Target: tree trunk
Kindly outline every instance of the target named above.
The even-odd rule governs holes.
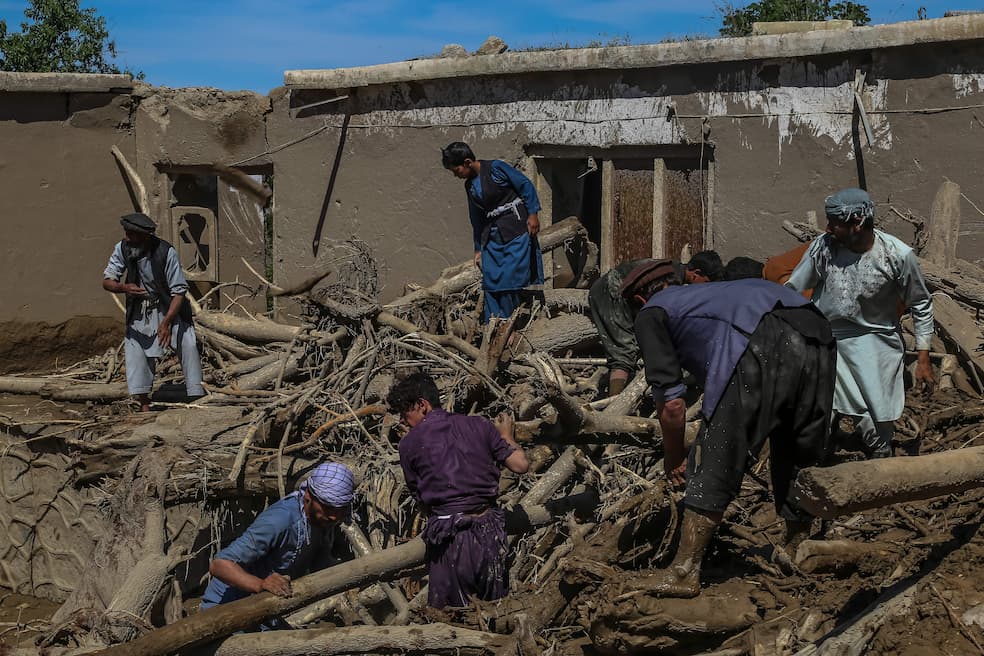
[[[562,354],[569,350],[582,348],[598,341],[598,333],[593,323],[589,317],[581,314],[562,314],[550,319],[540,318],[535,320],[528,330],[524,331],[516,349],[521,353],[532,352],[543,352],[551,354]]]
[[[380,652],[391,653],[418,652],[428,654],[459,654],[460,650],[473,649],[480,653],[495,649],[505,642],[505,636],[438,623],[408,627],[350,627],[270,632],[231,636],[215,649],[206,652],[215,656],[320,656]]]
[[[960,202],[961,191],[959,185],[950,181],[944,181],[938,190],[932,204],[930,220],[927,227],[928,237],[926,244],[921,254],[923,258],[945,269],[952,269],[956,262],[956,251],[961,219]]]
[[[283,379],[288,380],[298,373],[300,357],[294,354],[283,354],[279,359],[251,373],[242,376],[237,380],[236,387],[242,390],[256,390],[263,389],[276,381],[280,375],[281,370],[283,370]],[[288,359],[284,367],[284,358]]]
[[[0,376],[0,393],[23,394],[39,394],[42,388],[51,384],[59,379],[36,377]]]
[[[984,447],[972,447],[927,455],[901,458],[893,458],[845,463],[826,468],[809,468],[801,471],[795,483],[796,502],[805,510],[818,517],[832,519],[838,516],[897,503],[926,499],[947,494],[952,494],[984,485]]]
[[[202,311],[195,316],[196,321],[207,328],[229,335],[248,342],[260,343],[277,342],[290,342],[304,331],[301,327],[291,326],[270,321],[264,321],[245,319],[231,314],[206,311]]]
[[[442,298],[449,294],[459,292],[481,280],[481,272],[470,260],[445,269],[437,281],[429,286],[411,292],[387,304],[384,309],[393,309],[413,304],[422,300],[435,297]],[[560,246],[579,235],[586,236],[586,230],[576,217],[569,217],[542,230],[538,236],[538,241],[542,252],[548,252]]]

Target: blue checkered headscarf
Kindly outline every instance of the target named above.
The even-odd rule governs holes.
[[[354,496],[354,475],[348,467],[340,463],[322,463],[315,468],[307,480],[300,485],[301,490],[307,489],[315,499],[325,505],[341,508],[350,505]]]

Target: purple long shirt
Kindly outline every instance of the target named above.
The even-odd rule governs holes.
[[[432,516],[441,516],[462,513],[478,512],[494,504],[498,494],[501,465],[515,449],[504,440],[490,421],[482,417],[454,414],[435,408],[428,413],[420,423],[409,431],[399,444],[400,461],[408,487],[417,501],[428,507]]]

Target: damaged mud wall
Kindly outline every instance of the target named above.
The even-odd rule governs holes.
[[[123,76],[93,76],[112,80],[77,82],[82,76],[66,76],[55,86],[42,76],[2,73],[0,80],[0,195],[3,199],[3,237],[0,241],[0,277],[3,281],[0,306],[0,372],[33,370],[55,361],[70,362],[115,345],[123,337],[120,313],[100,286],[101,276],[112,244],[119,232],[115,218],[132,206],[110,149],[114,144],[131,157],[134,145],[128,130],[130,115],[129,79]]]
[[[974,150],[984,128],[974,114],[984,102],[984,40],[951,40],[943,23],[932,36],[946,42],[775,59],[775,37],[750,38],[746,60],[701,64],[703,42],[692,43],[691,63],[661,67],[516,73],[509,70],[536,70],[536,58],[558,53],[513,53],[507,65],[484,64],[480,75],[392,82],[385,66],[337,71],[288,72],[288,91],[275,97],[267,131],[271,145],[297,142],[272,156],[280,173],[275,271],[286,278],[302,276],[328,255],[318,249],[319,240],[357,235],[370,243],[387,267],[385,299],[400,294],[405,280],[423,280],[471,252],[471,236],[462,184],[440,166],[440,148],[455,139],[470,142],[479,158],[499,158],[520,166],[538,185],[545,208],[541,223],[567,215],[550,216],[551,186],[565,212],[570,190],[605,175],[605,161],[665,159],[667,171],[688,160],[707,191],[697,210],[705,225],[705,242],[729,258],[740,254],[764,259],[796,245],[780,228],[784,220],[806,221],[808,211],[822,215],[823,198],[843,186],[865,186],[877,201],[883,227],[908,240],[914,231],[893,212],[928,220],[933,194],[946,178],[966,189],[959,257],[972,261],[984,255],[984,199],[972,193],[983,166]],[[666,206],[663,222],[677,221],[672,204]],[[605,183],[595,183],[589,193],[606,195]],[[857,109],[858,98],[864,109],[872,140]],[[782,35],[785,44],[812,36]],[[911,22],[914,45],[921,27]],[[590,217],[580,216],[591,231]]]
[[[249,92],[224,92],[212,89],[170,90],[133,82],[125,76],[1,73],[0,82],[0,194],[4,199],[4,237],[0,251],[0,274],[5,282],[0,297],[0,373],[37,370],[80,359],[119,346],[123,333],[122,313],[101,286],[101,275],[115,243],[122,237],[118,216],[143,208],[159,225],[158,235],[177,246],[190,283],[201,295],[222,282],[242,281],[249,287],[230,286],[214,295],[217,305],[238,304],[250,310],[266,310],[267,302],[243,259],[261,273],[266,270],[270,252],[265,222],[271,211],[272,168],[266,156],[264,116],[269,110],[268,98]]]

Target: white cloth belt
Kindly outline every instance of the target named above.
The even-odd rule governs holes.
[[[487,213],[487,218],[492,219],[496,218],[510,212],[513,212],[519,221],[520,217],[518,210],[518,207],[524,203],[523,198],[517,198],[512,201],[495,208]]]

